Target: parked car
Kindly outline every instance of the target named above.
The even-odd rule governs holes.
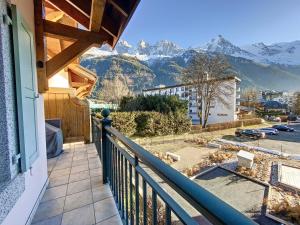
[[[238,137],[248,137],[254,139],[258,139],[263,138],[265,137],[265,133],[258,130],[253,129],[249,129],[241,130],[243,129],[238,129],[235,131],[235,135]]]
[[[294,132],[295,131],[294,128],[284,125],[274,125],[273,128],[278,130],[279,131]]]
[[[268,135],[278,135],[279,133],[279,131],[277,129],[273,128],[262,128],[258,130],[262,132],[263,132]]]

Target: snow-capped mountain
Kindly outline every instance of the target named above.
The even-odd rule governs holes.
[[[173,42],[166,40],[162,40],[152,44],[143,40],[139,41],[137,45],[133,45],[124,40],[120,40],[115,49],[113,50],[107,46],[102,46],[99,50],[92,49],[86,53],[91,57],[103,56],[119,54],[124,55],[131,56],[143,61],[151,60],[158,58],[172,57],[181,55],[190,50],[193,50],[199,52],[207,52],[218,53],[226,55],[248,59],[258,63],[267,64],[300,65],[300,41],[297,41],[285,43],[278,43],[270,45],[267,45],[263,43],[257,43],[244,46],[238,46],[225,39],[223,36],[219,35],[201,47],[185,49],[180,47]]]
[[[123,40],[120,40],[116,46],[116,48],[115,48],[118,53],[121,54],[134,54],[134,50],[132,45],[130,45],[127,41]]]
[[[266,45],[263,43],[258,43],[242,47],[247,51],[250,52],[256,56],[260,61],[264,60],[268,60],[270,62],[277,64],[296,65],[300,65],[300,41],[295,41],[291,42],[288,42],[278,43],[270,45]]]
[[[223,37],[222,35],[218,35],[218,37],[216,38],[214,38],[203,47],[201,48],[202,47],[198,48],[209,52],[214,52],[223,54],[228,55],[240,57],[245,57],[249,58],[254,57],[254,55],[244,50],[239,47],[234,45]]]

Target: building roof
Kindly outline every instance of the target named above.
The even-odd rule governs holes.
[[[62,12],[70,17],[82,25],[85,29],[99,33],[104,34],[108,36],[106,43],[115,48],[115,46],[127,25],[140,1],[141,0],[111,0],[107,1],[101,0],[46,0],[45,5],[46,9],[55,12],[52,17],[59,20],[61,16],[59,12]]]
[[[38,80],[39,92],[44,92],[48,90],[48,80],[60,71],[66,68],[70,63],[79,62],[78,58],[86,51],[93,46],[101,47],[103,44],[107,44],[114,48],[141,0],[48,0],[39,0],[34,2],[35,28],[36,57],[38,68],[37,72],[38,76]]]
[[[189,83],[184,83],[180,84],[167,86],[158,87],[147,89],[141,90],[144,92],[159,90],[164,90],[172,88],[181,87],[189,86],[193,86],[195,84]],[[228,77],[217,79],[218,80],[236,80],[238,82],[242,81],[237,77],[235,76],[228,76]]]
[[[262,103],[265,108],[272,109],[286,109],[287,105],[285,104],[283,104],[277,101],[269,100],[271,101],[267,101],[263,103]]]

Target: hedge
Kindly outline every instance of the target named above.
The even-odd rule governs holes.
[[[242,126],[248,126],[260,124],[262,123],[262,119],[258,118],[254,118],[252,119],[247,119],[234,121],[230,122],[220,123],[215,124],[207,125],[207,128],[201,128],[201,126],[197,125],[192,126],[192,130],[195,131],[199,131],[208,132],[221,130],[233,128],[237,128]]]
[[[189,132],[191,129],[191,120],[184,114],[174,114],[170,113],[168,114],[164,114],[156,112],[114,112],[110,114],[112,121],[112,126],[114,127],[124,134],[128,136],[154,136],[176,134],[181,134]],[[97,113],[97,118],[102,118],[101,114]]]

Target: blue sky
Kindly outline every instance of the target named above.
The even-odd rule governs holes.
[[[220,34],[235,44],[241,45],[258,42],[263,42],[267,44],[296,40],[300,40],[300,0],[141,0],[140,4],[131,20],[121,38],[126,40],[132,44],[136,44],[139,40],[143,39],[152,43],[158,40],[165,39],[173,41],[183,47],[198,46],[203,44]]]

